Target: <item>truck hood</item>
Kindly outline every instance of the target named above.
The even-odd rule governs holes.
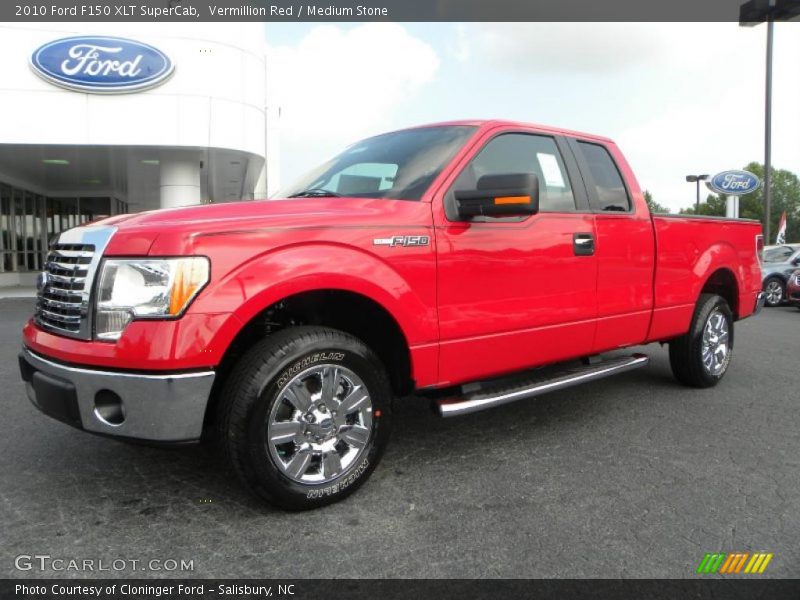
[[[250,223],[262,222],[274,225],[278,222],[289,224],[301,223],[306,226],[316,224],[330,224],[331,219],[345,219],[368,216],[377,219],[376,223],[385,222],[385,217],[395,214],[398,206],[412,201],[340,197],[332,198],[300,198],[246,201],[204,205],[149,211],[109,218],[102,223],[120,228],[141,227],[203,227],[209,224],[223,228],[234,222],[244,220]]]
[[[343,226],[376,227],[389,225],[408,226],[429,226],[432,220],[430,204],[417,201],[337,197],[333,198],[303,198],[264,200],[204,205],[152,211],[128,215],[121,215],[104,220],[100,223],[118,228],[111,246],[115,253],[144,253],[145,245],[148,249],[158,237],[173,236],[186,239],[194,236],[282,228],[335,228]]]

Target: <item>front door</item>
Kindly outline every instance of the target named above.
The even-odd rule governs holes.
[[[596,292],[597,266],[591,247],[595,238],[594,221],[574,157],[563,138],[532,132],[495,130],[487,133],[471,156],[465,159],[436,195],[433,204],[438,262],[438,302],[440,329],[440,383],[453,384],[589,354],[593,344],[597,306]],[[470,221],[460,221],[455,209],[454,190],[475,189],[477,180],[486,174],[534,173],[540,181],[540,213],[523,218],[476,218]]]

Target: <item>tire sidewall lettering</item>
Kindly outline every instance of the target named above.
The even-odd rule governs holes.
[[[313,353],[298,360],[280,374],[276,381],[276,388],[281,389],[296,375],[307,368],[319,362],[342,362],[346,356],[344,352],[336,351],[323,351]]]
[[[370,464],[369,455],[367,455],[356,468],[354,468],[340,477],[340,479],[323,487],[307,490],[306,498],[311,500],[331,496],[344,491],[359,479],[367,470]]]

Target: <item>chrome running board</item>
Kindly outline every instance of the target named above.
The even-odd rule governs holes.
[[[630,356],[614,357],[587,365],[578,366],[545,375],[534,373],[516,381],[506,379],[499,383],[484,382],[477,391],[467,393],[458,398],[446,398],[434,401],[439,416],[450,417],[472,413],[520,400],[594,381],[645,366],[649,363],[649,357],[642,354],[635,354]]]

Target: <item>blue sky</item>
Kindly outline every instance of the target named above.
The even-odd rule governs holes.
[[[694,188],[683,179],[687,173],[720,171],[763,158],[763,95],[765,27],[741,28],[735,23],[701,24],[657,24],[547,23],[491,24],[487,23],[335,24],[267,24],[266,37],[271,59],[270,102],[281,106],[281,177],[283,184],[360,137],[408,125],[461,118],[503,118],[542,123],[607,135],[616,140],[630,161],[643,188],[651,190],[657,200],[675,210],[693,203]],[[800,23],[776,25],[773,164],[800,173],[800,77]]]

